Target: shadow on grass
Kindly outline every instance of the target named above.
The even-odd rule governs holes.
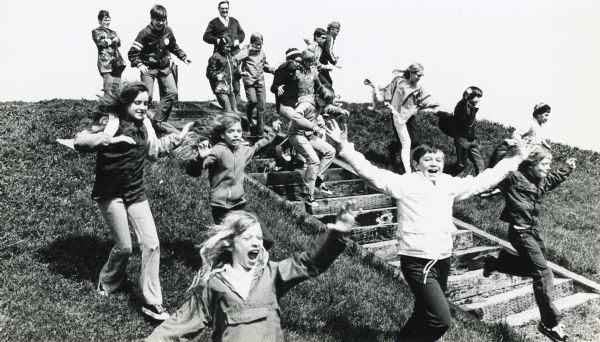
[[[99,273],[109,254],[114,242],[107,240],[102,240],[95,236],[88,234],[83,234],[77,235],[71,234],[56,239],[46,246],[40,248],[36,254],[36,258],[43,263],[48,264],[48,267],[51,272],[60,274],[65,278],[77,281],[91,281],[96,284]]]
[[[390,341],[394,340],[399,331],[384,331],[371,328],[373,327],[362,325],[358,325],[348,320],[347,317],[337,315],[329,318],[324,327],[322,332],[334,337],[345,342],[356,342],[386,340]],[[283,326],[284,329],[295,331],[300,334],[304,334],[307,328],[293,324],[288,324],[291,322],[286,322]]]
[[[165,241],[161,241],[161,252],[162,256],[161,264],[166,265],[171,265],[177,261],[181,262],[186,266],[191,268],[195,271],[199,269],[202,264],[199,252],[200,250],[196,243],[190,240],[176,239],[177,240]]]

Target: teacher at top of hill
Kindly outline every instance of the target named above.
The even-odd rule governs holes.
[[[207,43],[214,45],[214,50],[215,52],[220,39],[227,33],[229,33],[233,40],[234,46],[231,53],[234,54],[239,50],[240,43],[244,42],[245,34],[237,19],[229,16],[229,1],[223,0],[218,3],[218,8],[220,15],[209,22],[208,27],[207,27],[203,36],[203,40]]]

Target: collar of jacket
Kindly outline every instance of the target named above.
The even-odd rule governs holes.
[[[164,32],[167,26],[168,25],[163,26],[163,28],[161,29],[156,28],[151,22],[148,26],[149,29],[153,32],[160,33]]]

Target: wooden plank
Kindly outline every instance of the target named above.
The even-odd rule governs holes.
[[[448,288],[446,292],[447,297],[455,304],[465,304],[471,297],[485,295],[489,296],[510,290],[523,285],[533,283],[530,278],[511,276],[497,272],[494,273],[488,278],[483,277],[482,270],[478,269],[460,274],[450,275],[448,278]]]
[[[314,205],[307,206],[307,211],[311,214],[336,213],[341,208],[343,204],[349,201],[353,201],[356,208],[360,208],[367,209],[389,207],[393,205],[393,199],[387,195],[376,193],[378,194],[373,194],[358,196],[350,196],[330,198],[317,199]]]
[[[555,273],[563,277],[571,279],[579,286],[589,291],[592,291],[596,293],[600,293],[600,284],[568,270],[565,268],[554,263],[548,261],[548,265],[553,271]],[[468,229],[478,236],[485,238],[499,245],[504,249],[516,255],[516,252],[509,242],[503,240],[480,229],[472,225],[455,218],[454,219],[454,224],[463,229]]]
[[[554,300],[553,303],[561,313],[569,309],[580,305],[592,300],[598,300],[600,295],[593,293],[584,293],[582,292]],[[496,322],[501,323],[505,323],[513,327],[522,326],[530,322],[540,320],[539,308],[535,307],[534,308],[511,315],[507,317],[503,317]]]
[[[255,179],[266,186],[275,185],[299,183],[303,182],[303,177],[305,170],[295,170],[293,171],[284,171],[268,173],[253,173],[248,175]],[[340,168],[330,168],[324,172],[324,178],[328,181],[348,179],[357,179],[357,177],[345,170]]]
[[[337,181],[328,181],[324,183],[333,194],[326,194],[321,192],[317,189],[315,189],[314,197],[317,199],[322,198],[327,198],[354,195],[362,195],[375,193],[375,191],[366,186],[362,180],[341,180]],[[295,184],[275,185],[269,186],[273,191],[289,200],[295,200],[300,199],[303,188],[302,184],[294,183]]]

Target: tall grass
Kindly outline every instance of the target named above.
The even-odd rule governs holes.
[[[129,341],[146,337],[156,325],[141,314],[136,278],[139,274],[140,254],[131,258],[129,289],[106,298],[97,296],[95,289],[98,275],[112,245],[110,234],[95,204],[89,197],[93,180],[94,156],[78,154],[57,144],[54,138],[69,137],[87,126],[95,104],[89,101],[54,100],[35,103],[0,103],[0,274],[0,341]],[[306,282],[292,290],[281,302],[283,327],[288,341],[390,341],[412,310],[412,297],[405,285],[372,269],[350,251],[340,257],[323,276]],[[194,179],[185,175],[179,161],[173,155],[146,166],[146,187],[161,242],[161,278],[165,304],[172,312],[183,302],[186,290],[200,264],[195,245],[205,238],[206,225],[211,222],[207,204],[208,190],[206,178]],[[247,186],[249,206],[273,232],[276,243],[272,251],[273,260],[285,258],[306,248],[319,228],[306,222],[305,217],[269,199],[270,194]],[[488,326],[457,311],[454,326],[444,338],[448,341],[523,341],[521,337],[501,326]]]

